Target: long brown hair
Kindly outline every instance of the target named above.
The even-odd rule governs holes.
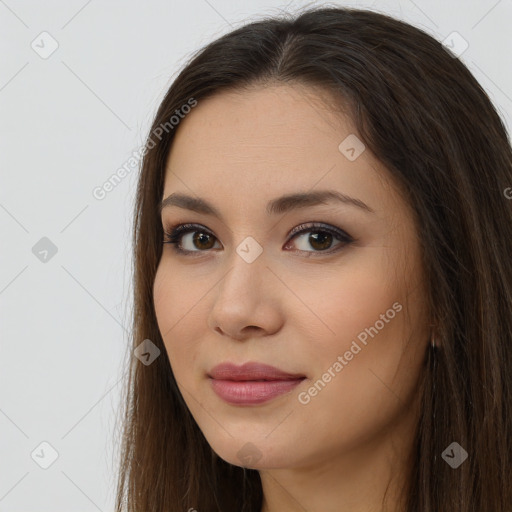
[[[246,25],[219,38],[196,53],[173,82],[156,113],[142,163],[135,204],[133,234],[134,289],[133,328],[122,414],[122,447],[116,506],[117,512],[169,512],[195,510],[199,512],[261,512],[262,488],[258,471],[231,465],[215,455],[192,417],[176,385],[156,319],[152,290],[162,250],[163,233],[158,204],[162,200],[165,165],[178,126],[168,122],[177,110],[225,90],[270,83],[298,83],[329,90],[341,105],[348,106],[361,140],[389,170],[415,213],[427,284],[429,312],[438,347],[427,352],[420,387],[422,407],[412,459],[412,483],[405,498],[408,512],[504,512],[512,509],[512,204],[506,191],[512,184],[512,152],[506,129],[486,93],[462,62],[438,41],[418,28],[379,13],[359,9],[327,7],[309,9],[297,15],[266,18]],[[162,351],[151,365],[144,365],[132,352],[147,338]],[[453,441],[461,445],[468,453],[468,459],[455,470],[441,456]]]

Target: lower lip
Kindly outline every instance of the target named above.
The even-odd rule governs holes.
[[[243,405],[248,405],[264,403],[274,398],[290,391],[300,384],[305,378],[290,380],[266,381],[240,381],[218,380],[210,378],[211,384],[216,394],[222,399],[230,404]]]

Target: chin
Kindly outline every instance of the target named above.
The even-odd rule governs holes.
[[[208,441],[214,452],[222,459],[230,464],[241,467],[258,470],[284,468],[289,467],[297,463],[297,453],[293,451],[293,446],[289,445],[285,446],[276,444],[277,440],[263,439],[262,441],[254,440],[248,440],[247,436],[243,439],[229,436],[223,439],[212,442]]]

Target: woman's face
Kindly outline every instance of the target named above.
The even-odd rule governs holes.
[[[416,388],[429,339],[421,276],[420,253],[411,211],[390,182],[385,168],[357,138],[351,120],[323,105],[317,90],[295,85],[278,85],[237,93],[225,92],[200,102],[180,124],[167,164],[163,199],[177,193],[208,204],[208,208],[190,202],[169,200],[161,212],[164,231],[183,224],[195,224],[191,231],[180,236],[178,245],[187,253],[176,252],[176,244],[165,244],[154,283],[154,297],[157,319],[176,381],[189,410],[215,452],[231,464],[256,468],[296,468],[327,462],[399,439],[412,430],[417,413]],[[238,366],[249,362],[273,366],[287,375],[269,372],[215,373],[213,368],[224,362]],[[333,194],[320,201],[314,197],[325,192]],[[279,199],[298,194],[305,195],[294,199]]]

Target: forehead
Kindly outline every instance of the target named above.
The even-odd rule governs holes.
[[[164,197],[175,191],[187,192],[205,197],[213,194],[224,199],[228,198],[241,209],[247,200],[266,202],[269,198],[292,192],[331,188],[355,197],[369,198],[382,191],[384,177],[382,164],[366,149],[352,162],[340,151],[339,146],[347,137],[357,135],[352,119],[339,109],[333,109],[334,101],[322,91],[299,85],[275,85],[236,91],[222,92],[202,101],[180,122],[167,160],[164,190]]]
[[[350,119],[337,115],[330,111],[313,91],[304,87],[279,85],[238,91],[222,92],[204,100],[200,100],[195,108],[179,125],[170,155],[170,161],[197,161],[206,159],[210,162],[230,160],[234,166],[247,163],[263,172],[264,167],[274,174],[279,170],[277,164],[309,161],[316,158],[311,146],[321,141],[322,146],[319,150],[328,150],[326,157],[337,155],[341,135],[354,132]]]

